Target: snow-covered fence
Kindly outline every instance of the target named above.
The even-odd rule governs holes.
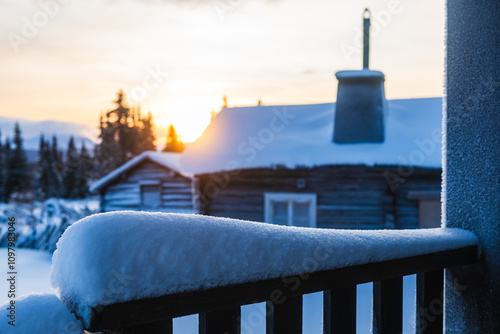
[[[172,318],[196,313],[200,314],[199,333],[240,333],[241,305],[267,301],[266,333],[302,333],[302,294],[324,291],[324,333],[353,333],[356,325],[356,284],[374,281],[374,312],[373,323],[376,333],[402,333],[402,276],[417,273],[419,277],[417,287],[418,333],[443,333],[443,269],[477,262],[479,257],[478,241],[473,233],[459,229],[391,230],[338,230],[289,227],[203,216],[137,212],[113,212],[88,217],[69,227],[60,240],[53,258],[52,284],[58,291],[62,300],[90,332],[139,333],[172,333]]]
[[[8,241],[8,230],[7,217],[16,217],[16,247],[38,249],[53,252],[56,248],[56,244],[59,239],[68,226],[81,219],[98,211],[98,204],[96,200],[65,200],[52,198],[42,203],[16,203],[2,204],[0,207],[1,217],[5,220],[0,222],[0,247],[7,247]]]

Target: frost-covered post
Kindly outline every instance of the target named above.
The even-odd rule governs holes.
[[[480,264],[451,270],[447,270],[445,298],[445,321],[446,333],[500,333],[500,239],[500,72],[499,51],[500,29],[500,2],[496,0],[484,0],[479,3],[468,0],[447,0],[447,38],[445,119],[443,195],[443,220],[446,226],[463,228],[473,231],[479,237],[483,253],[483,258]]]

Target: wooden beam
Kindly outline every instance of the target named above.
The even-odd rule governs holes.
[[[440,270],[417,274],[417,294],[416,325],[416,334],[443,334],[443,305],[444,270],[440,269]]]
[[[298,296],[294,297],[288,297],[276,302],[268,301],[266,304],[267,308],[266,313],[266,334],[302,334],[302,329],[303,301],[302,296]]]
[[[478,262],[478,246],[469,246],[463,248],[398,259],[360,265],[324,271],[320,271],[291,278],[278,278],[254,282],[243,283],[238,285],[220,287],[204,290],[181,293],[102,306],[96,306],[89,326],[86,330],[96,332],[116,328],[132,327],[144,323],[161,321],[170,318],[237,307],[242,305],[272,300],[274,295],[294,296],[321,291],[351,286],[358,284],[404,276],[421,272],[432,271],[455,266]],[[290,285],[291,280],[295,283]],[[75,308],[73,312],[78,313]]]
[[[241,331],[241,312],[240,307],[234,307],[234,308],[223,310],[208,312],[204,312],[199,314],[199,334],[239,334]]]
[[[173,334],[173,328],[172,319],[168,319],[160,322],[150,323],[128,328],[121,330],[114,331],[111,333],[118,334],[141,334],[145,333],[152,334]]]
[[[352,334],[356,334],[356,308],[357,286],[351,286],[334,290],[327,290],[323,292],[324,296],[323,315],[323,334],[335,334],[339,333]]]
[[[403,277],[397,277],[374,282],[373,287],[373,334],[398,334],[402,333],[403,303]]]

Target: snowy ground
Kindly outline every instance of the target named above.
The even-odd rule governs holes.
[[[51,289],[49,281],[51,266],[51,254],[39,251],[24,249],[17,249],[18,282],[17,286],[18,296],[34,292],[41,292],[56,293]],[[313,334],[321,334],[322,307],[322,293],[317,293],[304,296],[304,333]],[[242,307],[242,334],[265,334],[265,304],[256,304]],[[358,333],[370,333],[371,307],[371,295],[372,283],[358,285],[358,304],[357,308],[358,322]],[[414,321],[415,276],[404,277],[404,327],[403,334],[412,333]],[[174,332],[182,334],[196,334],[198,328],[197,315],[174,319]],[[0,305],[7,301],[7,285],[6,280],[2,279],[0,285]],[[6,259],[6,248],[0,248],[0,258]],[[7,269],[4,269],[2,277],[6,276]]]

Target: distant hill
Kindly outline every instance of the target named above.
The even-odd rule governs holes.
[[[76,123],[56,121],[52,120],[36,121],[19,118],[0,116],[0,126],[2,143],[4,143],[6,137],[12,138],[13,136],[15,122],[19,123],[23,139],[23,144],[28,156],[28,160],[35,161],[37,157],[37,153],[39,146],[40,135],[43,133],[46,139],[50,140],[54,134],[57,138],[60,150],[66,150],[70,137],[74,137],[76,145],[79,149],[83,141],[88,149],[92,150],[98,141],[98,133],[97,129],[86,125]]]

